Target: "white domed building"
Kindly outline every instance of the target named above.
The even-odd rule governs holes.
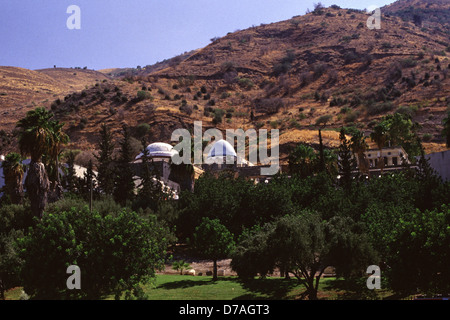
[[[148,155],[150,159],[150,160],[157,161],[164,161],[169,162],[173,155],[178,154],[178,152],[174,149],[172,145],[165,143],[160,142],[156,142],[151,144],[147,146]],[[137,156],[136,156],[135,160],[138,160],[142,158],[143,154],[144,153],[141,153]]]
[[[213,143],[213,144],[207,155],[206,162],[207,165],[212,165],[217,166],[217,169],[221,169],[229,166],[240,167],[253,166],[253,164],[238,156],[235,150],[231,144],[227,141],[223,139]]]

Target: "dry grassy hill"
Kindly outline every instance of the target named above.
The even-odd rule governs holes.
[[[81,89],[74,89],[60,101],[49,101],[58,118],[65,122],[72,141],[70,148],[93,149],[98,141],[99,124],[108,123],[118,135],[123,123],[135,129],[139,124],[146,123],[151,126],[151,140],[170,141],[172,131],[179,127],[192,128],[194,120],[203,120],[204,129],[215,127],[222,129],[280,128],[282,149],[285,154],[294,143],[303,142],[315,145],[314,138],[317,134],[316,122],[324,116],[329,118],[327,129],[330,133],[324,142],[327,147],[334,147],[338,141],[336,130],[342,126],[353,127],[369,132],[375,121],[384,115],[395,112],[407,113],[421,125],[420,135],[426,138],[425,148],[428,152],[444,150],[445,144],[440,134],[442,121],[450,104],[449,54],[450,46],[448,35],[394,15],[395,6],[387,16],[383,16],[381,30],[369,30],[366,26],[368,15],[360,10],[332,8],[318,8],[311,13],[284,21],[250,28],[232,33],[215,40],[208,46],[164,62],[120,75],[125,70],[103,70],[104,74],[110,74],[113,79],[93,82]],[[56,75],[54,69],[39,73],[51,82]],[[70,86],[70,81],[63,76],[58,81]]]
[[[400,17],[402,20],[412,22],[416,25],[432,31],[432,32],[443,33],[447,34],[447,38],[450,34],[450,2],[447,0],[399,0],[391,4],[380,9],[386,14]]]
[[[4,154],[16,148],[13,137],[12,132],[18,120],[22,118],[28,111],[40,106],[50,107],[51,103],[57,99],[61,99],[66,95],[72,92],[81,90],[86,87],[96,82],[108,79],[108,77],[98,72],[90,70],[68,69],[59,68],[39,70],[35,71],[16,67],[0,67],[0,153]]]

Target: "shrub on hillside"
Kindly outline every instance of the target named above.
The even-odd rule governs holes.
[[[255,106],[255,110],[258,112],[266,114],[273,114],[278,113],[280,109],[284,108],[284,103],[282,99],[280,98],[270,98],[266,99],[256,99],[254,102]]]
[[[141,90],[142,91],[138,91],[137,96],[137,100],[140,101],[146,100],[148,99],[153,100],[153,98],[151,94],[147,91]]]

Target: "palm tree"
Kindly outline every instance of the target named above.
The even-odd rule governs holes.
[[[62,130],[64,123],[59,123],[59,121],[53,120],[49,122],[50,134],[49,149],[49,157],[47,165],[49,172],[49,179],[51,183],[50,190],[50,198],[52,202],[59,200],[62,196],[63,190],[60,178],[59,171],[59,158],[61,154],[61,147],[69,142],[69,138]]]
[[[30,156],[31,160],[25,184],[26,190],[29,196],[31,204],[31,208],[33,215],[41,218],[47,202],[49,187],[49,181],[46,169],[42,161],[43,155],[48,155],[52,154],[53,148],[53,135],[51,121],[53,114],[42,108],[38,108],[28,112],[25,118],[21,119],[15,127],[19,129],[18,134],[18,142],[22,156]]]
[[[355,135],[352,136],[351,141],[351,146],[352,151],[356,156],[358,160],[358,164],[360,172],[369,174],[369,166],[365,153],[368,149],[368,145],[365,140],[366,138],[362,132],[358,131]]]
[[[4,191],[5,189],[5,194],[9,196],[12,203],[17,204],[21,204],[23,197],[23,184],[22,182],[24,174],[24,166],[20,155],[16,153],[11,153],[6,156],[5,160],[2,164],[3,172],[5,179],[5,184]]]
[[[289,155],[289,171],[293,174],[299,174],[300,178],[305,178],[311,175],[315,172],[315,168],[317,156],[313,148],[309,146],[302,144],[298,144],[295,148]]]
[[[380,169],[381,174],[383,173],[384,165],[384,159],[382,155],[382,150],[388,138],[387,129],[384,124],[381,122],[374,127],[374,131],[372,132],[370,136],[372,141],[376,143],[378,148],[380,152],[378,160],[378,166]]]

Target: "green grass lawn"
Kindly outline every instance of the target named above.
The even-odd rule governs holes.
[[[284,281],[281,279],[256,279],[250,284],[242,284],[237,277],[219,277],[218,281],[213,282],[211,277],[199,277],[175,275],[158,276],[154,285],[147,285],[144,289],[150,300],[223,300],[246,299],[292,299],[294,294],[299,290],[295,287],[299,284],[295,281]]]
[[[236,277],[219,277],[218,281],[213,282],[211,277],[199,277],[176,275],[158,275],[154,284],[144,286],[143,289],[149,300],[237,300],[241,299],[250,300],[288,300],[299,299],[305,288],[294,277],[288,280],[281,278],[272,278],[260,279],[256,278],[252,281],[247,283],[243,283]],[[357,283],[349,283],[343,280],[334,278],[324,278],[320,280],[318,299],[330,299],[334,300],[339,299],[379,299],[394,298],[391,292],[383,289],[374,291],[367,289],[364,278]]]
[[[211,277],[202,276],[166,275],[157,275],[156,279],[154,283],[143,286],[143,289],[149,300],[237,300],[241,299],[250,300],[289,300],[298,299],[305,290],[304,286],[299,284],[298,280],[294,278],[288,280],[280,278],[255,279],[247,283],[243,283],[236,277],[219,277],[218,281],[213,282]],[[366,288],[364,279],[355,283],[349,283],[341,279],[329,278],[324,278],[320,280],[319,293],[319,299],[349,299],[353,300],[358,299],[396,299],[400,298],[392,295],[392,292],[383,289],[373,291]],[[23,288],[15,288],[7,292],[6,298],[12,300],[18,300]],[[109,299],[114,299],[113,295],[106,298]]]

